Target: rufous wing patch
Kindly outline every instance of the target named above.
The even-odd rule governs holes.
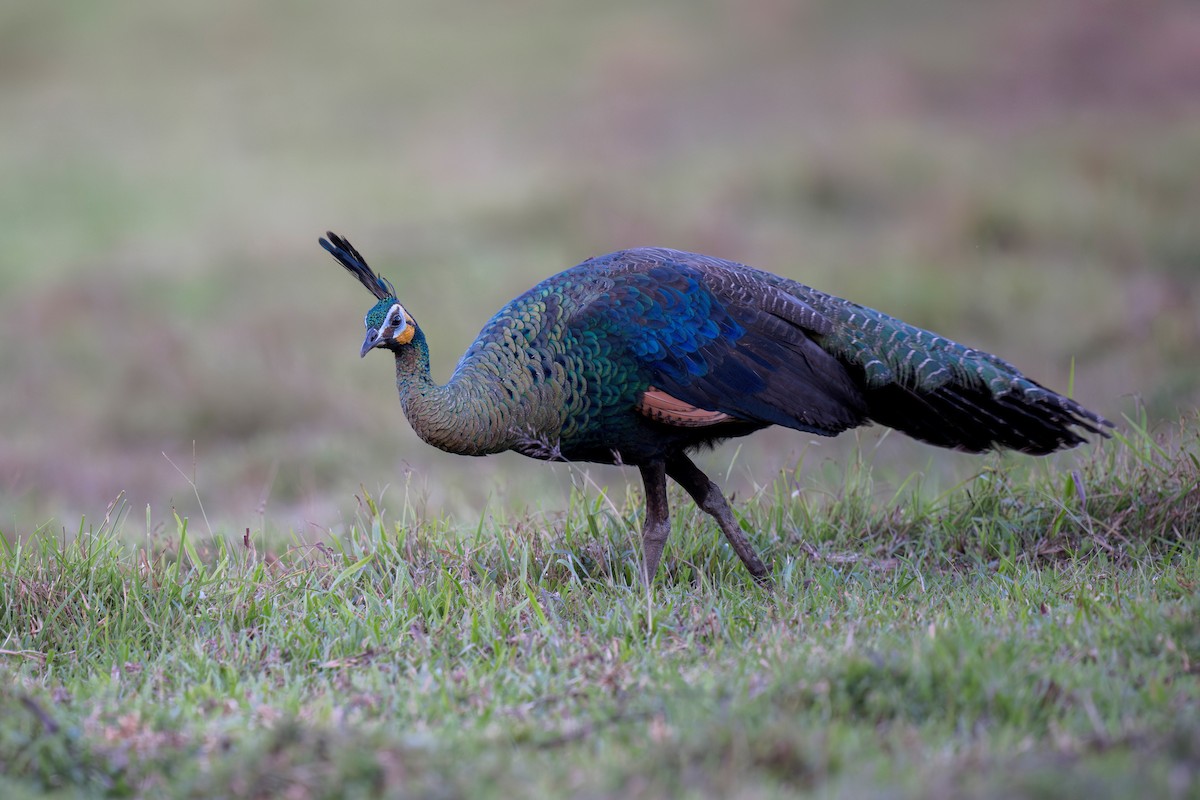
[[[656,422],[684,427],[701,427],[713,425],[732,420],[731,416],[722,412],[702,409],[678,399],[652,386],[642,395],[636,410]]]

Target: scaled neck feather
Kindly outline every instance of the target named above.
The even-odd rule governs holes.
[[[490,392],[486,381],[463,377],[463,370],[457,370],[448,383],[439,386],[431,377],[429,351],[424,334],[418,327],[411,343],[395,351],[397,387],[402,408],[414,431],[426,442],[445,451],[457,454],[479,456],[503,451],[511,447],[510,437],[498,426],[489,410],[494,407],[488,400]]]

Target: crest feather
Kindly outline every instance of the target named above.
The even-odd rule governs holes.
[[[375,274],[358,251],[344,238],[331,232],[327,232],[328,239],[320,238],[319,243],[327,251],[344,267],[350,272],[379,300],[396,298],[394,286],[387,280]]]

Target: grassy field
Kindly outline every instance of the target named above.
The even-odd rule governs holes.
[[[1197,549],[1200,359],[1200,21],[1192,1],[865,0],[483,4],[457,0],[165,4],[120,0],[106,4],[14,2],[0,6],[0,220],[0,590],[0,795],[429,795],[1004,797],[1197,796],[1200,554]],[[418,441],[401,418],[386,357],[357,358],[368,297],[315,244],[326,228],[348,235],[399,291],[431,339],[435,376],[444,377],[491,312],[538,279],[602,251],[652,244],[706,252],[778,272],[999,354],[1120,424],[1121,439],[1045,460],[948,454],[871,429],[830,441],[797,434],[752,437],[701,457],[777,568],[774,590],[753,586],[705,519],[680,497],[665,571],[649,592],[636,583],[638,505],[621,470],[444,456]]]
[[[795,497],[790,474],[741,511],[775,565],[775,587],[758,587],[695,510],[677,515],[665,575],[647,590],[636,576],[638,548],[627,509],[578,494],[560,525],[496,513],[469,530],[421,515],[405,500],[386,512],[367,495],[354,528],[315,545],[283,545],[257,533],[209,538],[177,519],[169,535],[157,535],[147,510],[146,539],[125,544],[142,521],[116,507],[104,524],[66,539],[48,530],[0,552],[5,683],[0,690],[0,789],[6,797],[97,795],[308,797],[406,796],[743,797],[1196,797],[1200,789],[1200,442],[1193,433],[1177,448],[1141,435],[1105,447],[1071,472],[993,462],[954,491],[932,500],[914,485],[877,504],[869,464],[857,461],[838,482]]]

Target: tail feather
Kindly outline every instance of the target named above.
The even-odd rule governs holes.
[[[972,451],[986,450],[994,442],[1003,440],[1011,428],[1011,424],[1000,414],[953,391],[940,391],[919,404],[929,412],[922,418],[918,413],[912,415],[900,424],[922,426],[922,440],[929,441],[931,437],[942,437],[947,446],[953,446]],[[915,399],[923,397],[919,392],[908,390],[909,396]]]
[[[1013,449],[1032,454],[1044,454],[1083,443],[1085,433],[1108,437],[1112,423],[1028,378],[1001,357],[963,345],[874,310],[826,295],[819,309],[838,323],[830,334],[817,337],[822,346],[855,374],[866,398],[869,418],[931,444],[974,452],[998,448]]]
[[[867,389],[868,415],[876,421],[931,444],[973,452],[1004,448],[1040,455],[1075,446],[1086,441],[1081,432],[1109,437],[1105,427],[1113,427],[1111,423],[1070,400],[1040,387],[1036,394],[1014,390],[997,395],[984,385],[968,385],[955,382],[929,392],[895,383]]]

